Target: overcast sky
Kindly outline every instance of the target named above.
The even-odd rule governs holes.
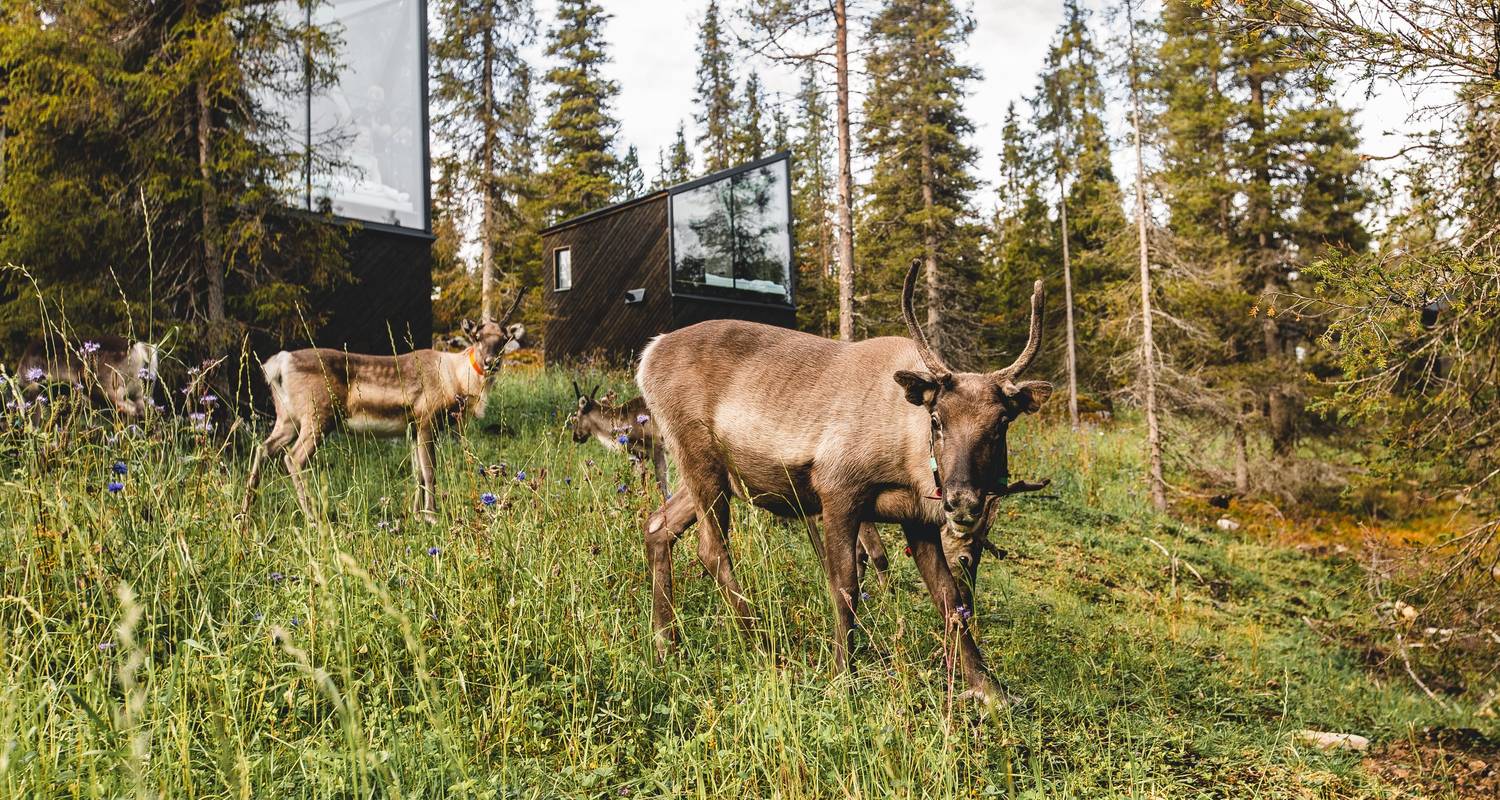
[[[655,175],[658,150],[671,144],[679,120],[686,120],[692,137],[693,98],[698,64],[696,49],[698,25],[708,0],[599,0],[612,17],[606,30],[612,62],[607,72],[621,87],[615,113],[621,124],[622,146],[633,143],[639,150],[648,180]],[[1062,0],[975,0],[972,7],[976,27],[961,58],[980,70],[965,107],[976,128],[972,143],[979,150],[978,176],[987,184],[977,200],[984,209],[993,206],[992,185],[996,176],[1001,127],[1008,103],[1020,103],[1033,88],[1049,42],[1062,20]],[[1387,87],[1368,100],[1362,87],[1352,87],[1338,100],[1347,107],[1358,107],[1364,142],[1363,151],[1376,155],[1396,151],[1402,138],[1385,133],[1414,129],[1407,119],[1411,105],[1398,89]],[[741,82],[751,68],[760,74],[763,84],[790,108],[798,80],[794,73],[753,60],[739,64],[737,79]],[[1104,2],[1088,0],[1084,4],[1096,10],[1090,23],[1100,44],[1119,26],[1102,12]],[[554,26],[555,0],[536,0],[541,30]],[[1122,179],[1133,172],[1124,161],[1128,149],[1119,146],[1116,153]],[[1112,118],[1113,133],[1122,138],[1126,132],[1124,117]],[[729,25],[743,32],[744,24],[731,17]],[[720,0],[725,8],[737,7],[735,0]],[[1124,104],[1115,102],[1111,110],[1118,111]]]

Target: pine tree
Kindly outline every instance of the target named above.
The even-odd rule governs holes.
[[[1060,260],[1060,243],[1049,215],[1049,205],[1043,193],[1043,183],[1049,183],[1049,154],[1037,148],[1038,134],[1021,117],[1013,102],[1007,109],[1001,137],[1000,168],[995,216],[987,233],[985,248],[987,268],[984,273],[983,306],[991,315],[980,322],[987,352],[1013,358],[1025,345],[1027,333],[1025,316],[1034,279],[1053,275]]]
[[[795,262],[798,273],[798,323],[800,328],[830,337],[838,331],[838,293],[836,263],[837,228],[834,213],[834,182],[833,149],[829,144],[830,114],[813,68],[809,67],[805,72],[798,94],[800,130],[793,148],[794,180],[793,205]]]
[[[685,128],[685,123],[680,122],[672,145],[669,151],[659,154],[657,179],[652,184],[652,189],[660,189],[691,180],[694,173],[692,154],[688,147]]]
[[[617,200],[625,200],[639,196],[645,192],[646,186],[646,181],[640,162],[637,148],[632,144],[627,149],[625,156],[621,159],[619,168]]]
[[[874,163],[861,225],[872,291],[887,301],[879,306],[894,312],[902,278],[914,257],[925,263],[926,333],[935,348],[958,361],[975,358],[977,337],[972,321],[976,296],[979,230],[973,218],[972,195],[977,185],[971,169],[977,155],[964,140],[974,129],[962,109],[967,84],[977,76],[974,69],[960,62],[957,55],[973,28],[973,21],[948,0],[889,0],[871,22],[872,51],[867,62],[873,85],[864,106],[866,125],[864,149]],[[883,333],[897,330],[898,315],[870,319]]]
[[[751,72],[746,79],[744,101],[735,133],[735,157],[740,162],[754,161],[768,155],[763,116],[764,98],[760,81],[757,73]]]
[[[696,141],[705,157],[705,171],[712,172],[732,166],[736,156],[735,133],[739,116],[739,104],[735,97],[734,58],[722,27],[718,0],[710,0],[700,27],[698,49],[700,62],[695,100],[699,110],[695,118],[703,130]]]
[[[518,160],[517,149],[529,149],[532,135],[529,91],[530,73],[522,51],[535,37],[535,20],[530,0],[444,0],[437,8],[443,36],[432,43],[434,131],[448,143],[450,189],[475,196],[479,207],[481,318],[490,319],[494,309],[495,247],[502,225],[514,233],[522,202],[534,189],[517,179],[516,171],[529,178],[532,172],[530,160]]]
[[[610,108],[619,91],[616,83],[602,76],[602,66],[608,61],[602,28],[608,16],[594,0],[559,0],[557,24],[549,33],[546,54],[558,63],[545,76],[551,87],[546,103],[552,111],[546,123],[543,153],[547,165],[543,180],[546,191],[546,220],[557,221],[607,205],[616,194],[617,161],[612,149],[618,126]]]

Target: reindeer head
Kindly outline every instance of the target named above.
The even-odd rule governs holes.
[[[903,294],[903,312],[908,329],[927,370],[923,371],[897,371],[894,376],[911,404],[923,407],[930,416],[933,455],[947,524],[944,537],[946,552],[949,538],[964,541],[981,532],[990,498],[1022,490],[1027,484],[1009,484],[1007,434],[1009,424],[1023,414],[1036,412],[1052,393],[1050,382],[1015,380],[1032,363],[1039,349],[1043,314],[1043,282],[1036,281],[1032,297],[1029,340],[1012,365],[989,373],[952,372],[932,348],[916,320],[912,298],[920,263],[914,261],[907,274]]]
[[[500,320],[484,320],[477,324],[467,319],[462,321],[461,330],[476,361],[488,376],[499,370],[504,355],[514,349],[507,347],[512,339],[524,334],[524,327],[519,324],[508,324],[520,305],[526,293],[525,286],[516,294],[511,306]]]
[[[594,413],[602,408],[595,398],[600,387],[596,384],[587,395],[583,393],[575,380],[573,386],[575,392],[576,408],[567,420],[575,443],[584,443],[594,436]]]

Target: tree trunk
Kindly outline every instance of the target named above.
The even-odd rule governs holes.
[[[1256,268],[1262,277],[1262,295],[1268,297],[1279,291],[1279,268],[1277,248],[1270,235],[1272,184],[1269,155],[1264,139],[1266,124],[1263,80],[1257,68],[1259,63],[1252,60],[1247,69],[1250,99],[1249,125],[1251,129],[1252,181],[1248,197],[1250,215],[1256,236]],[[1273,453],[1277,456],[1290,455],[1295,442],[1295,430],[1298,407],[1293,397],[1285,389],[1285,383],[1273,380],[1268,388],[1265,406]],[[1280,369],[1285,347],[1274,310],[1268,306],[1260,316],[1263,336],[1264,358]],[[1295,373],[1295,369],[1287,364],[1285,371]]]
[[[848,17],[846,0],[834,0],[837,101],[838,174],[839,278],[839,338],[846,341],[854,340],[853,298],[854,294],[854,276],[852,214],[852,200],[853,186],[851,149],[849,67],[848,62]]]
[[[1073,293],[1072,289],[1069,232],[1067,213],[1067,193],[1066,178],[1059,158],[1057,169],[1057,180],[1060,194],[1059,209],[1062,243],[1063,268],[1065,296],[1066,363],[1068,376],[1070,423],[1075,430],[1079,425],[1078,396],[1077,390],[1075,333],[1073,311]]]
[[[483,114],[481,124],[483,128],[479,187],[481,202],[480,259],[481,283],[481,321],[492,320],[494,281],[494,200],[492,183],[496,132],[496,123],[494,109],[494,53],[493,32],[487,25],[482,37],[482,68],[481,83]]]
[[[1144,401],[1147,426],[1148,474],[1149,495],[1152,505],[1159,510],[1166,510],[1165,487],[1162,469],[1161,441],[1157,410],[1155,357],[1153,333],[1153,317],[1146,214],[1145,180],[1141,128],[1141,104],[1138,82],[1132,0],[1126,0],[1127,26],[1129,30],[1130,72],[1136,177],[1136,206],[1141,308],[1142,312],[1141,375],[1144,386]]]
[[[1248,457],[1248,445],[1243,412],[1235,418],[1233,433],[1235,482],[1235,492],[1242,497],[1249,493]]]
[[[217,328],[225,321],[225,277],[220,248],[221,234],[217,212],[218,204],[212,161],[212,112],[207,85],[201,77],[195,84],[196,116],[196,134],[198,149],[198,163],[201,186],[201,219],[202,223],[203,271],[206,283],[205,300],[205,314],[212,327]]]
[[[945,338],[943,327],[942,302],[942,292],[937,260],[937,236],[934,227],[934,208],[935,204],[933,158],[929,136],[924,125],[921,140],[920,158],[921,192],[924,213],[923,234],[924,263],[927,292],[927,314],[925,332],[933,349],[941,355],[944,349]]]

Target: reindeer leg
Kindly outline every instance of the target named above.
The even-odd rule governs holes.
[[[652,590],[652,623],[655,646],[660,658],[664,659],[676,645],[678,635],[673,604],[672,547],[681,534],[697,519],[696,501],[690,492],[679,492],[649,517],[645,526],[644,537]]]
[[[852,511],[831,506],[825,499],[822,517],[824,531],[823,548],[830,595],[835,611],[834,649],[836,669],[840,673],[849,671],[852,633],[856,625],[856,614],[860,598],[856,551],[859,522]]]
[[[876,571],[877,578],[882,585],[886,585],[889,580],[889,560],[875,524],[867,521],[860,524],[858,537],[859,573],[861,581],[865,572],[867,564],[872,564]]]
[[[434,433],[430,425],[418,424],[415,431],[412,460],[416,484],[413,506],[413,515],[420,515],[428,524],[435,524],[438,520],[436,513],[435,490],[435,442]]]
[[[726,490],[719,490],[710,504],[699,503],[698,557],[706,570],[716,579],[722,594],[735,613],[745,635],[752,640],[764,639],[756,630],[757,620],[746,599],[744,593],[733,574],[731,557],[724,544],[724,535],[728,532],[730,516],[729,496]]]
[[[956,582],[942,551],[938,525],[903,524],[903,529],[915,563],[929,591],[932,601],[950,634],[955,634],[960,665],[969,688],[967,693],[987,704],[1008,702],[1008,696],[987,670],[982,653],[973,637],[968,617],[973,613],[972,598]]]
[[[321,425],[310,422],[301,424],[297,439],[286,456],[286,465],[296,493],[299,505],[309,522],[314,519],[313,508],[303,473],[303,469],[317,447],[321,436]]]
[[[267,438],[257,445],[254,452],[247,480],[246,490],[240,514],[243,517],[248,518],[265,462],[269,458],[278,454],[296,437],[296,429],[290,424],[284,424],[279,419]]]
[[[664,498],[671,498],[671,492],[668,480],[668,469],[665,448],[659,444],[651,449],[651,461],[656,482]]]

